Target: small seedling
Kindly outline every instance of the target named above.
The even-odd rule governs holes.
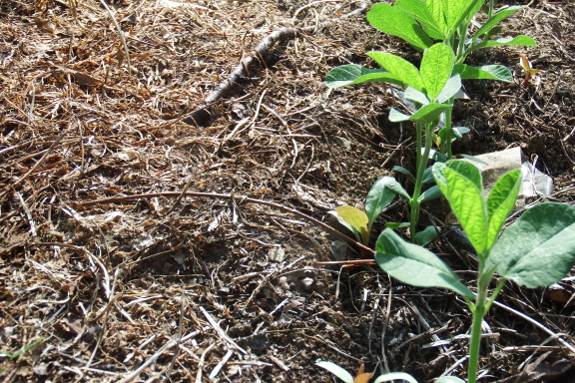
[[[533,69],[531,62],[528,59],[526,55],[522,54],[520,54],[520,62],[522,67],[525,72],[525,75],[523,83],[523,88],[526,88],[527,86],[534,76],[542,71],[537,69]]]
[[[351,206],[345,205],[328,212],[337,218],[339,222],[351,231],[354,235],[357,241],[367,246],[369,242],[371,230],[374,222],[384,209],[391,203],[397,193],[393,191],[402,187],[393,177],[387,176],[383,176],[374,183],[367,195],[365,205],[365,212]]]
[[[6,357],[11,360],[13,360],[19,357],[19,356],[32,349],[42,342],[46,338],[41,338],[36,341],[26,346],[19,351],[15,353],[11,353],[3,351],[0,351],[0,357]]]
[[[521,169],[504,174],[495,184],[488,197],[484,197],[481,174],[478,168],[466,161],[451,160],[445,163],[435,163],[433,170],[436,182],[468,237],[478,256],[478,285],[475,294],[460,282],[458,276],[436,255],[422,247],[408,243],[388,228],[382,232],[376,243],[376,261],[381,268],[393,277],[404,283],[421,287],[439,287],[449,289],[463,296],[473,314],[468,369],[468,383],[476,383],[482,320],[507,280],[512,280],[519,285],[531,288],[551,285],[561,280],[571,269],[575,261],[575,208],[567,204],[553,203],[538,204],[528,210],[499,236],[501,230],[516,201],[521,182]],[[489,297],[489,285],[495,272],[499,273],[499,281]]]

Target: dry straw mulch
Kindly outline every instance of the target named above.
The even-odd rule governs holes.
[[[315,264],[332,259],[333,234],[325,226],[327,211],[343,203],[358,206],[375,178],[391,173],[392,165],[412,166],[413,137],[409,126],[390,124],[386,116],[393,101],[386,86],[378,84],[333,91],[324,86],[323,79],[330,68],[349,62],[369,64],[365,51],[384,50],[417,60],[411,48],[370,28],[362,14],[371,4],[351,1],[212,1],[126,0],[107,5],[95,0],[0,1],[0,238],[0,352],[0,376],[6,382],[247,381],[330,382],[328,375],[313,365],[317,359],[334,361],[351,371],[366,362],[368,371],[405,370],[427,382],[444,372],[464,377],[469,317],[465,304],[448,292],[403,286],[369,265],[339,270]],[[474,130],[460,151],[475,154],[519,144],[557,179],[555,200],[573,201],[573,60],[575,6],[542,2],[523,12],[506,25],[512,34],[527,33],[539,39],[541,46],[528,50],[506,48],[471,59],[501,62],[517,70],[517,84],[466,84],[472,100],[456,109],[456,118]],[[554,290],[525,290],[509,285],[502,294],[503,307],[497,307],[489,318],[481,381],[568,381],[565,374],[572,368],[573,277],[568,277]],[[431,247],[473,284],[473,259],[463,253],[458,256],[443,238]],[[541,83],[522,90],[517,52],[525,52],[546,70]],[[380,221],[406,219],[404,206],[397,202]],[[128,54],[113,19],[122,30]],[[359,256],[350,248],[347,257]]]

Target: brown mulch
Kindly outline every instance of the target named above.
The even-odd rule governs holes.
[[[129,57],[107,9],[97,0],[0,0],[0,352],[0,378],[5,382],[137,381],[330,382],[329,374],[315,366],[317,359],[332,361],[353,372],[364,362],[368,371],[407,371],[426,383],[444,373],[464,378],[470,316],[465,303],[447,291],[406,287],[369,265],[339,269],[316,264],[333,258],[334,235],[314,221],[329,222],[327,211],[345,203],[360,207],[372,183],[396,165],[412,168],[414,140],[410,125],[389,123],[386,116],[393,101],[384,83],[329,90],[323,82],[327,71],[346,62],[373,65],[364,53],[380,49],[417,61],[417,54],[398,39],[381,34],[369,26],[361,12],[371,4],[347,1],[252,1],[126,0],[107,3],[123,32]],[[456,152],[479,154],[517,146],[555,181],[555,193],[547,199],[573,203],[575,158],[575,42],[575,4],[537,1],[504,23],[506,35],[528,34],[540,42],[536,48],[502,47],[471,55],[470,64],[500,63],[514,70],[515,83],[469,82],[464,87],[471,100],[456,104],[455,124],[472,128],[469,136],[456,144]],[[572,382],[574,355],[564,345],[573,345],[574,271],[554,289],[527,290],[508,283],[488,317],[481,363],[481,382]],[[430,245],[473,287],[473,260],[464,254],[457,255],[442,237]],[[540,79],[524,89],[518,54],[527,54],[535,68],[544,69]],[[220,95],[210,98],[248,56],[253,64]],[[272,42],[261,55],[253,47],[281,28],[298,32]],[[398,202],[377,222],[406,220],[405,206]],[[201,110],[209,114],[205,122],[195,124],[187,118]],[[353,249],[347,249],[347,258],[360,257]]]

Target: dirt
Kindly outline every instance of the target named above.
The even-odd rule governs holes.
[[[372,66],[365,52],[373,50],[392,52],[417,63],[420,55],[397,38],[383,35],[368,25],[363,14],[348,15],[361,6],[356,2],[250,1],[179,1],[187,6],[152,0],[107,2],[124,33],[131,65],[111,16],[100,1],[39,0],[30,2],[6,0],[0,2],[0,109],[0,352],[0,375],[4,382],[139,381],[328,382],[334,379],[314,364],[319,360],[332,361],[353,372],[364,362],[367,372],[404,371],[427,383],[444,373],[464,378],[471,316],[465,302],[446,290],[405,287],[372,265],[338,268],[317,263],[335,259],[331,248],[336,237],[310,218],[331,224],[327,211],[343,204],[361,207],[372,183],[397,165],[413,169],[414,127],[390,123],[386,117],[393,102],[386,84],[368,84],[331,90],[323,83],[328,70],[348,62]],[[472,131],[455,145],[455,152],[474,155],[519,146],[530,160],[554,179],[554,195],[540,199],[574,203],[574,186],[575,4],[536,1],[503,23],[505,36],[525,34],[538,40],[538,47],[500,47],[471,54],[469,64],[499,63],[513,69],[514,82],[471,81],[463,84],[470,100],[455,104],[454,123]],[[481,382],[573,382],[573,356],[557,339],[573,344],[574,271],[554,289],[527,290],[508,282],[487,319],[486,338],[481,351]],[[267,35],[286,27],[308,30],[273,46],[224,96],[206,106],[202,104]],[[439,238],[430,245],[470,286],[474,286],[474,262],[466,253],[456,254],[445,238]],[[525,54],[542,73],[525,87],[518,54]],[[378,231],[386,221],[406,220],[406,205],[399,201],[376,222]],[[200,111],[209,112],[203,126],[185,124],[187,117]],[[349,247],[345,257],[352,260],[361,256]]]

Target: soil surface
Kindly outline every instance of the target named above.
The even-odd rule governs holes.
[[[2,0],[0,10],[0,378],[5,382],[154,382],[333,382],[331,375],[314,364],[319,360],[333,361],[353,373],[363,362],[368,372],[404,371],[427,383],[442,374],[465,377],[470,313],[464,301],[448,291],[406,287],[369,263],[344,268],[319,264],[345,252],[345,259],[361,258],[353,247],[345,248],[319,222],[334,224],[327,211],[346,204],[361,208],[370,185],[397,165],[414,170],[414,127],[387,121],[394,100],[386,84],[367,84],[330,90],[323,81],[328,70],[350,62],[375,67],[365,52],[376,50],[395,53],[417,64],[421,55],[397,38],[381,34],[366,22],[364,12],[371,4],[347,1],[126,0],[106,3],[94,0]],[[463,85],[470,99],[455,104],[454,125],[469,127],[472,131],[455,145],[455,152],[474,155],[515,147],[555,180],[553,195],[537,199],[573,203],[575,156],[575,4],[536,0],[504,22],[502,36],[528,35],[538,40],[538,47],[503,47],[472,53],[469,65],[502,64],[514,71],[514,82],[468,81]],[[574,356],[564,345],[572,345],[575,283],[574,272],[553,289],[527,290],[508,282],[486,320],[480,364],[480,382],[573,382]],[[430,245],[472,289],[476,279],[474,258],[441,236]],[[386,221],[406,221],[406,204],[398,201],[377,220],[371,245]],[[524,53],[541,73],[525,86],[518,56]],[[257,44],[281,29],[274,43],[254,54]],[[224,81],[240,66],[231,87]],[[113,19],[123,31],[124,45]]]

